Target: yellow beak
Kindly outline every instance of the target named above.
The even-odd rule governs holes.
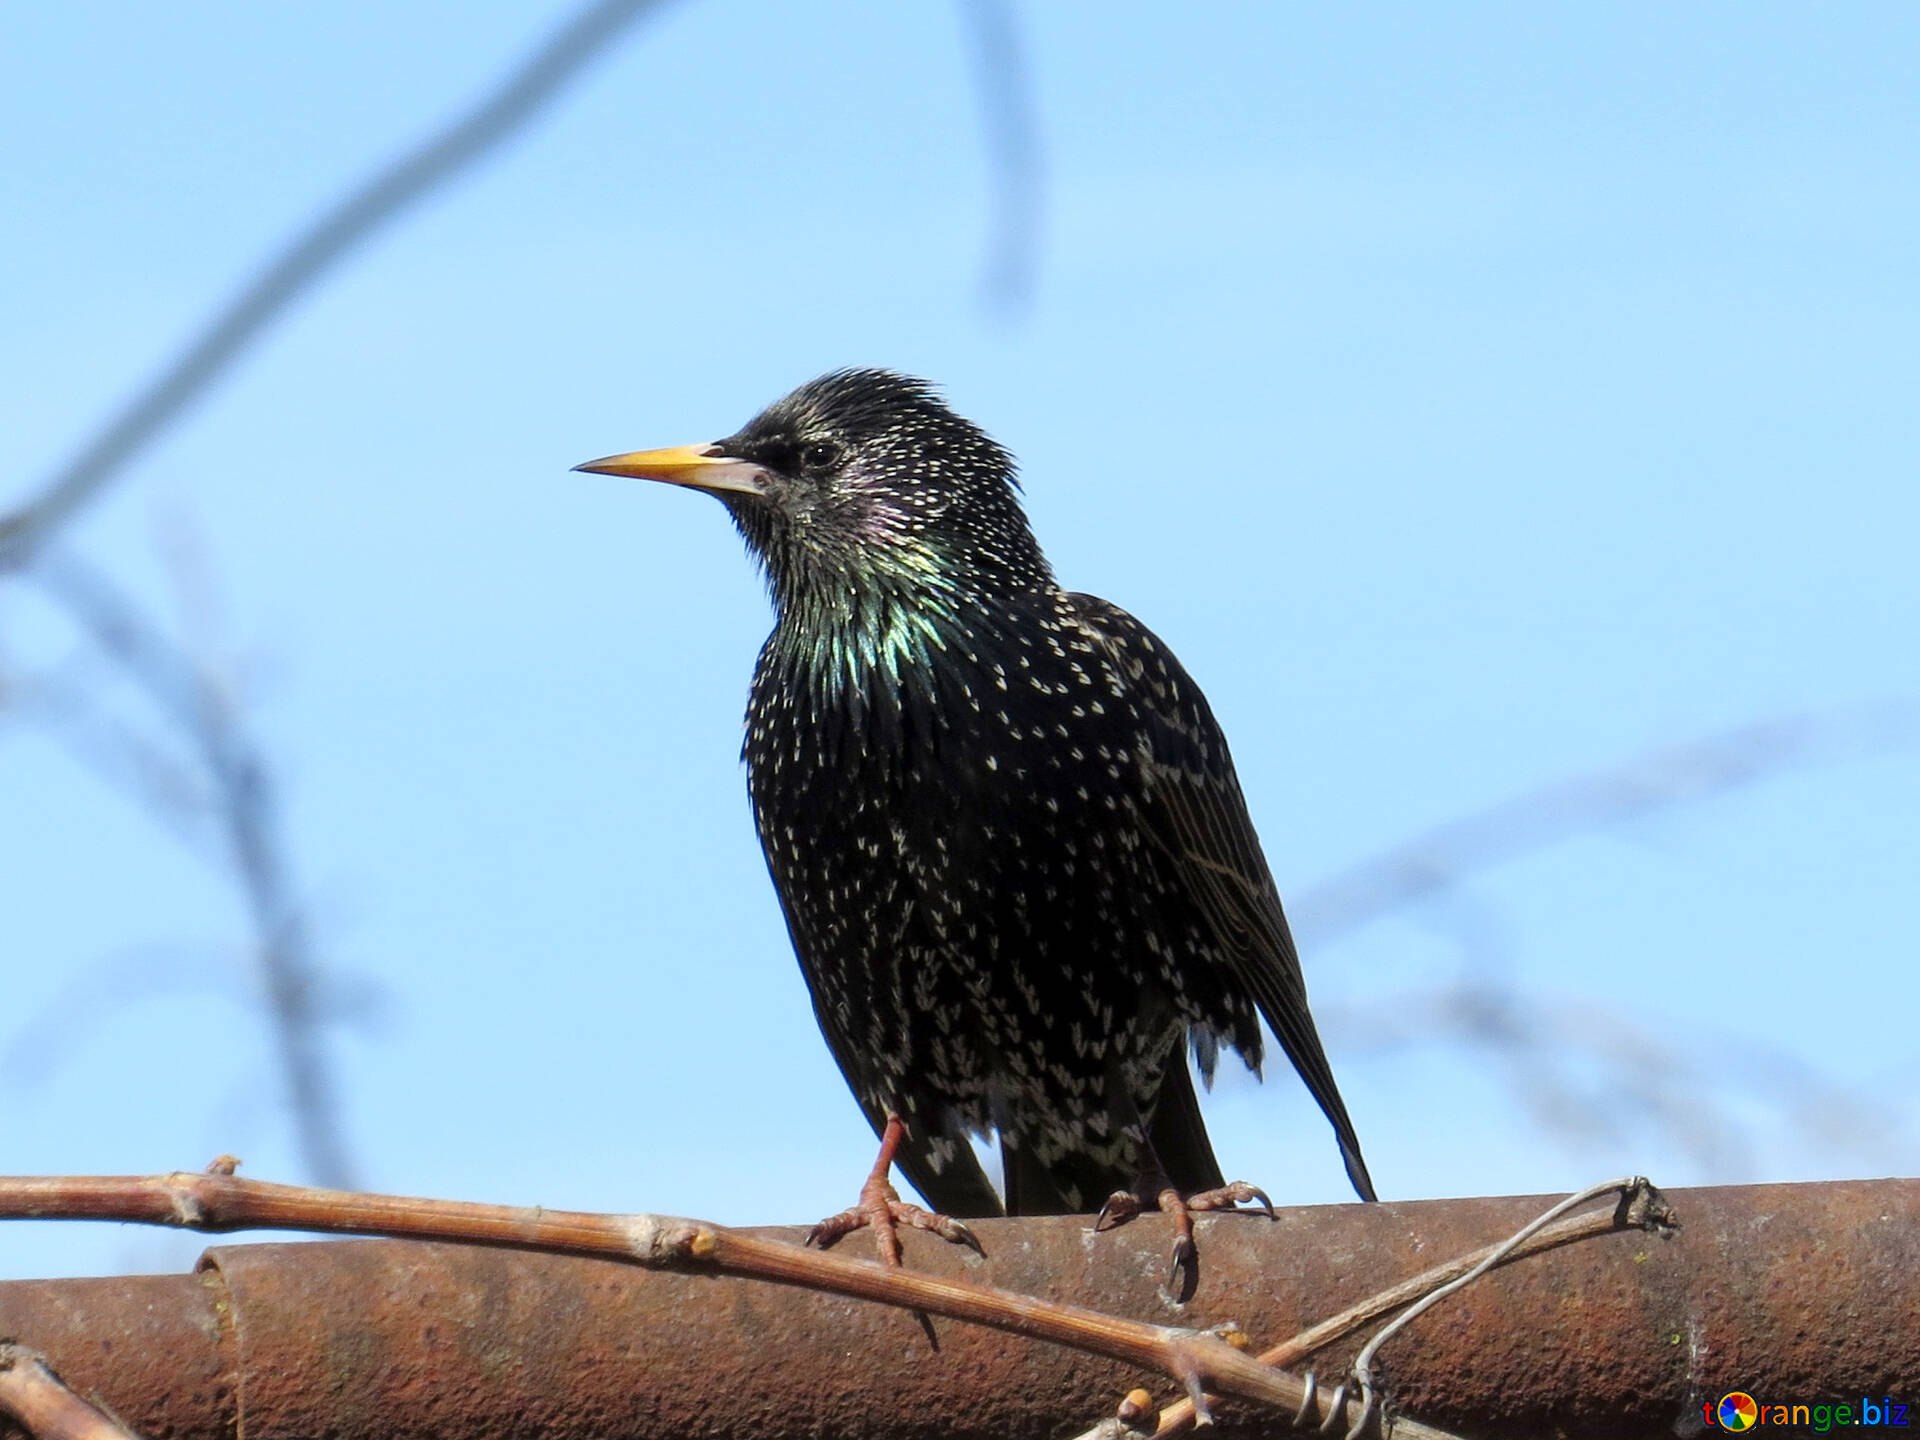
[[[574,466],[577,471],[653,480],[713,492],[732,492],[758,495],[765,493],[764,470],[757,463],[733,456],[713,454],[713,445],[688,445],[614,455]]]

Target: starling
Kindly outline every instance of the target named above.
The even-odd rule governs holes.
[[[1333,1127],[1354,1189],[1375,1198],[1358,1142],[1311,1018],[1296,950],[1220,729],[1203,695],[1165,645],[1117,605],[1060,588],[1027,524],[1010,454],[920,381],[880,369],[835,371],[800,388],[718,443],[615,455],[577,468],[704,489],[721,499],[764,571],[778,618],[758,657],[746,719],[744,757],[759,835],[823,1035],[883,1147],[858,1207],[822,1224],[823,1243],[870,1221],[885,1258],[898,1260],[897,1222],[971,1240],[949,1217],[1086,1212],[1110,1197],[1106,1219],[1155,1203],[1177,1215],[1176,1268],[1192,1259],[1187,1208],[1223,1208],[1264,1195],[1224,1183],[1197,1106],[1185,1052],[1210,1084],[1223,1045],[1259,1072],[1263,1016]],[[1002,1148],[1004,1201],[996,1195],[968,1139],[995,1134]],[[900,1205],[886,1182],[893,1161],[941,1216]]]

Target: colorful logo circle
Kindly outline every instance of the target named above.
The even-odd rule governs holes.
[[[1746,1431],[1758,1423],[1758,1406],[1751,1396],[1743,1392],[1730,1392],[1719,1401],[1716,1412],[1718,1423],[1724,1429],[1735,1432]]]

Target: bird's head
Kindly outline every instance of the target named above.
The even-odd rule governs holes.
[[[912,602],[920,591],[965,599],[1048,586],[1052,579],[1019,505],[1012,456],[975,425],[952,411],[927,383],[881,369],[838,370],[808,383],[766,409],[736,433],[718,442],[612,456],[575,467],[583,471],[656,480],[707,491],[723,501],[765,570],[783,616],[792,608],[863,603],[881,592]]]

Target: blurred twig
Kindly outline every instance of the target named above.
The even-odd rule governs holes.
[[[1005,313],[1019,313],[1031,300],[1038,261],[1042,180],[1037,114],[1031,80],[1010,0],[960,0],[959,8],[981,104],[980,116],[990,173],[989,238],[983,285],[988,301]]]
[[[114,712],[96,684],[75,665],[9,677],[5,705],[13,717],[34,723],[61,742],[68,751],[112,787],[138,803],[153,820],[200,854],[207,851],[207,816],[211,809],[206,783],[186,757],[176,754],[174,746],[154,740]]]
[[[166,721],[169,743],[156,742],[117,718],[84,689],[51,679],[13,684],[11,697],[71,726],[70,744],[185,839],[216,839],[216,853],[231,867],[251,920],[267,1006],[307,1169],[320,1184],[345,1185],[350,1175],[315,1000],[318,976],[304,912],[297,902],[283,850],[271,774],[214,669],[177,644],[106,576],[55,545],[56,532],[214,384],[304,294],[377,232],[520,131],[630,24],[663,0],[597,0],[555,31],[479,102],[428,138],[406,149],[320,213],[231,297],[175,357],[41,485],[32,500],[0,521],[0,571],[23,569],[61,605]]]
[[[1714,1176],[1726,1177],[1746,1150],[1733,1110],[1720,1098],[1734,1085],[1781,1113],[1807,1143],[1858,1151],[1860,1137],[1873,1136],[1878,1154],[1896,1120],[1785,1055],[1742,1035],[1736,1044],[1745,1061],[1737,1071],[1693,1060],[1702,1047],[1680,1047],[1628,1016],[1586,1000],[1569,1002],[1528,994],[1512,983],[1500,920],[1466,891],[1465,882],[1482,871],[1585,833],[1642,818],[1819,763],[1869,756],[1920,743],[1920,705],[1898,696],[1846,709],[1809,712],[1755,723],[1655,750],[1623,765],[1561,781],[1451,821],[1301,893],[1294,905],[1302,932],[1322,942],[1411,907],[1459,940],[1469,972],[1450,984],[1367,999],[1361,1015],[1344,1015],[1338,1003],[1321,1006],[1323,1023],[1353,1036],[1342,1048],[1378,1051],[1429,1045],[1455,1046],[1505,1067],[1534,1121],[1547,1131],[1618,1139],[1658,1127]]]
[[[30,1015],[16,1017],[21,1027],[0,1049],[0,1081],[16,1092],[52,1073],[69,1060],[90,1033],[102,1027],[119,1012],[138,1009],[160,998],[185,995],[230,996],[237,990],[236,977],[244,976],[250,957],[222,954],[217,944],[173,941],[134,944],[99,955],[68,976],[52,996]]]
[[[133,458],[188,407],[312,285],[386,225],[517,133],[633,21],[661,5],[664,0],[597,0],[561,27],[474,107],[424,141],[386,163],[342,199],[327,207],[228,301],[194,339],[42,485],[34,499],[0,521],[0,570],[25,564],[52,531],[96,495]]]
[[[1774,777],[1786,771],[1838,758],[1856,758],[1920,742],[1920,705],[1897,696],[1846,709],[1807,712],[1761,721],[1647,752],[1633,761],[1554,783],[1443,824],[1294,896],[1289,905],[1299,927],[1326,940],[1453,886],[1475,873],[1589,831],[1625,822]]]
[[[40,554],[35,575],[99,646],[147,695],[183,743],[193,748],[206,787],[208,804],[249,913],[271,1022],[306,1167],[323,1185],[346,1185],[349,1167],[340,1134],[333,1078],[322,1047],[315,1004],[317,976],[305,915],[296,900],[280,842],[277,803],[268,769],[246,730],[231,696],[144,616],[107,576],[58,547],[48,547]]]

